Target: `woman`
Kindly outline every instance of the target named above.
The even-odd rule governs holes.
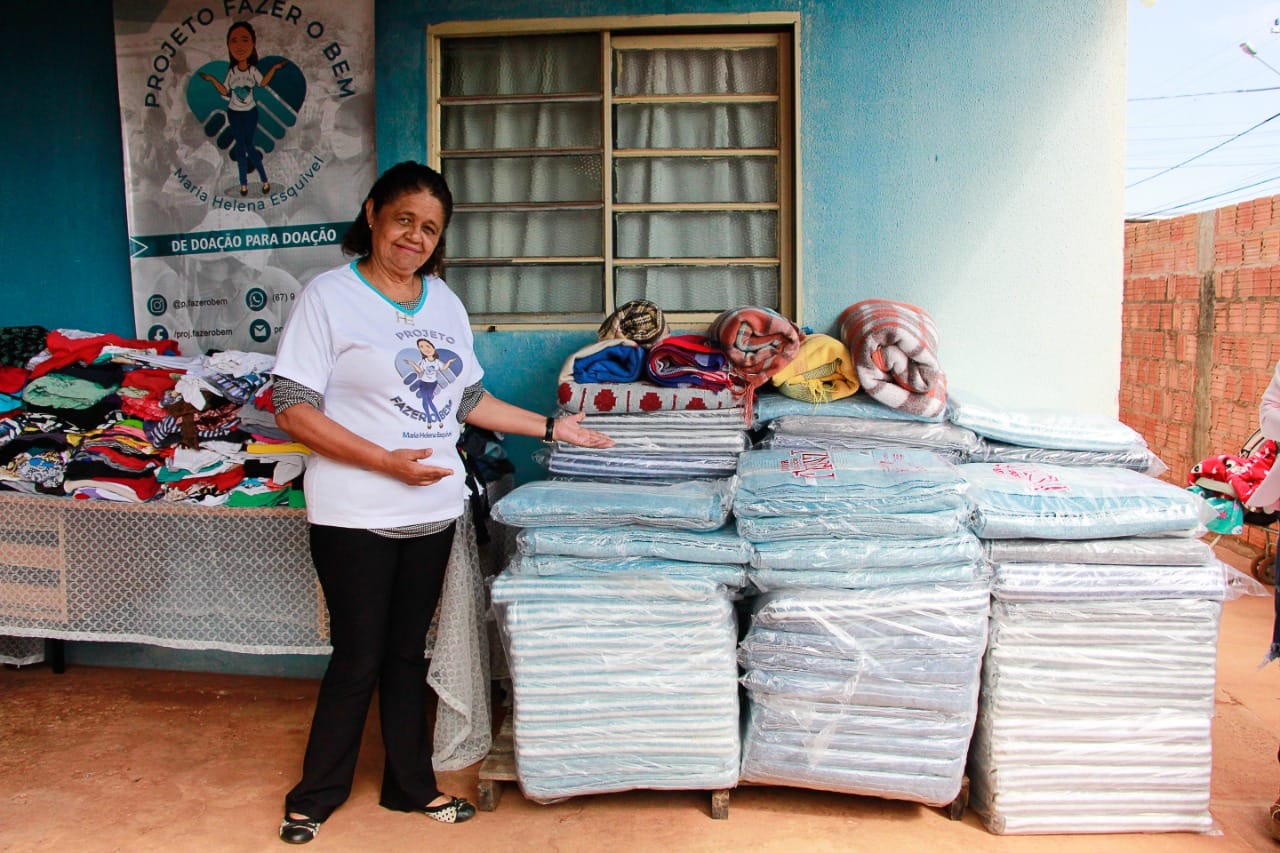
[[[1264,437],[1280,442],[1280,364],[1277,364],[1272,379],[1264,393],[1259,406],[1259,428]],[[1251,508],[1270,510],[1280,509],[1280,463],[1276,463],[1255,490],[1250,499]],[[1265,663],[1280,658],[1280,552],[1276,559],[1274,600],[1273,635]],[[1269,830],[1275,840],[1280,841],[1280,795],[1269,809]],[[1280,761],[1280,750],[1276,756]]]
[[[230,65],[224,80],[220,81],[203,71],[199,76],[214,85],[222,96],[228,98],[227,119],[233,135],[236,150],[241,196],[248,194],[247,178],[250,169],[256,170],[261,178],[263,195],[270,192],[270,185],[254,139],[258,125],[259,114],[254,92],[255,88],[268,86],[277,71],[286,64],[284,60],[277,63],[263,75],[257,67],[259,57],[256,48],[256,32],[248,22],[238,22],[231,25],[227,34],[227,43]]]
[[[279,836],[289,843],[307,843],[350,792],[362,729],[375,685],[378,690],[385,760],[380,803],[388,809],[421,812],[440,822],[459,822],[474,816],[474,805],[437,790],[426,723],[426,634],[439,597],[457,519],[464,509],[465,478],[456,447],[462,422],[507,434],[521,434],[601,449],[614,443],[604,434],[581,427],[582,414],[553,419],[507,404],[484,392],[466,309],[440,278],[453,199],[442,176],[424,165],[406,161],[386,171],[376,182],[343,240],[343,250],[358,260],[318,275],[299,296],[277,350],[275,399],[278,425],[313,451],[305,478],[312,558],[329,608],[333,654],[320,688],[300,782],[287,794]],[[405,386],[427,354],[426,340],[432,356],[448,362],[453,381],[432,384],[432,413]]]

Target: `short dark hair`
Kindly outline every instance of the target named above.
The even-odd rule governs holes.
[[[389,168],[377,179],[364,201],[372,200],[375,211],[409,193],[427,191],[441,203],[444,214],[444,230],[452,218],[453,206],[452,196],[444,177],[431,167],[412,161],[405,161]],[[372,235],[362,203],[359,211],[343,237],[342,248],[345,253],[362,258],[368,257],[372,250]],[[445,234],[443,229],[434,251],[417,273],[441,275],[444,269]]]

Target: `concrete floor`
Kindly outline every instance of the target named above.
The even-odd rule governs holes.
[[[0,671],[0,851],[282,851],[276,832],[283,794],[295,782],[317,683],[310,680],[74,666],[59,676],[44,665]],[[734,851],[890,849],[944,851],[1243,851],[1280,849],[1267,833],[1266,810],[1280,786],[1276,752],[1280,737],[1280,664],[1258,669],[1271,635],[1272,599],[1248,596],[1226,604],[1220,640],[1211,809],[1218,827],[1207,835],[993,836],[971,812],[958,822],[921,805],[797,789],[744,787],[732,795],[728,821],[710,820],[708,794],[641,792],[575,798],[552,806],[532,804],[510,786],[496,809],[458,827],[434,824],[421,816],[390,812],[376,806],[380,763],[375,716],[369,728],[352,798],[326,823],[310,851],[441,849],[593,851],[599,850]],[[442,776],[442,788],[474,798],[477,769]]]

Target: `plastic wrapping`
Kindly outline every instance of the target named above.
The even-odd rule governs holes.
[[[1213,826],[1208,809],[1212,760],[1210,736],[1216,673],[1216,644],[1221,607],[1222,573],[1212,560],[1201,565],[997,564],[989,648],[984,659],[979,716],[970,754],[971,803],[991,831],[999,833],[1206,831]],[[1145,576],[1149,590],[1139,589]]]
[[[979,439],[979,443],[972,451],[967,461],[978,462],[1019,462],[1085,466],[1109,466],[1124,467],[1158,478],[1169,469],[1142,440],[1127,449],[1114,451],[1080,450],[1028,447],[987,439]]]
[[[985,584],[927,584],[864,590],[786,590],[763,595],[756,601],[751,628],[739,648],[750,705],[743,745],[743,778],[748,781],[799,786],[942,805],[959,794],[978,698],[980,664],[986,641],[989,596]]]
[[[903,421],[936,422],[943,418],[927,418],[890,407],[875,400],[865,393],[857,393],[849,397],[827,402],[814,403],[797,400],[778,393],[762,393],[757,395],[753,412],[755,426],[761,426],[783,416],[793,415],[858,418]]]
[[[734,526],[725,526],[712,531],[687,531],[630,525],[601,530],[593,527],[532,527],[521,530],[515,539],[519,553],[528,555],[557,554],[567,556],[606,558],[635,556],[695,562],[745,564],[751,559],[751,544],[737,534]]]
[[[735,589],[745,586],[746,578],[742,565],[702,563],[641,557],[591,558],[556,555],[521,555],[513,558],[506,569],[513,574],[551,577],[564,575],[601,576],[613,576],[628,575],[629,582],[638,577],[654,576],[679,580],[710,581]]]
[[[734,491],[734,478],[664,482],[620,482],[577,480],[544,480],[522,484],[496,502],[491,509],[492,516],[499,522],[517,527],[571,525],[619,526],[637,524],[688,530],[714,530],[723,526],[727,520]]]
[[[526,797],[543,803],[577,795],[636,789],[716,789],[734,786],[739,778],[740,746],[736,651],[737,626],[729,588],[713,579],[734,567],[707,564],[708,579],[647,572],[523,574],[529,563],[520,560],[517,573],[506,571],[494,580],[492,597],[508,657],[514,689],[515,757],[519,782]]]
[[[617,449],[595,450],[557,444],[548,451],[539,453],[537,457],[552,474],[575,477],[618,478],[642,480],[681,478],[726,478],[734,475],[740,450],[715,453],[704,450],[684,452],[635,452]]]
[[[999,406],[970,393],[951,389],[948,398],[948,418],[952,423],[969,429],[981,436],[1014,445],[1052,449],[1083,450],[1124,453],[1145,444],[1140,434],[1115,418],[1088,413],[1042,409],[1019,409]]]
[[[882,506],[829,515],[812,513],[801,515],[769,516],[754,518],[738,516],[734,520],[739,535],[750,542],[761,543],[785,540],[823,538],[870,538],[893,537],[898,539],[944,537],[967,531],[972,508],[966,498],[959,494],[938,496],[927,499],[932,509],[913,511]]]
[[[984,543],[988,559],[992,562],[1059,562],[1097,564],[1157,565],[1199,565],[1215,557],[1213,550],[1204,540],[1183,537],[1130,537],[1123,538],[1088,540],[1059,540],[1013,539],[991,540]]]
[[[868,538],[864,539],[836,538],[763,542],[754,544],[750,564],[753,568],[812,570],[843,570],[847,571],[939,566],[972,563],[983,558],[983,547],[977,538],[966,530],[951,536],[917,539]]]
[[[846,449],[872,449],[890,446],[903,446],[933,450],[951,462],[970,461],[969,456],[982,445],[978,436],[970,430],[945,422],[897,421],[884,419],[841,417],[821,415],[786,415],[769,422],[765,446],[776,448],[789,447],[822,447]]]
[[[972,463],[958,466],[958,470],[968,484],[967,496],[975,507],[971,525],[980,538],[1090,539],[1171,533],[1202,535],[1207,506],[1204,501],[1186,490],[1125,468],[1056,466],[1036,464]]]
[[[994,565],[993,596],[1004,601],[1055,601],[1193,598],[1222,601],[1226,595],[1223,564],[1215,558],[1197,565],[1146,565],[1051,563],[998,563]]]
[[[791,516],[822,514],[839,515],[877,510],[896,512],[925,511],[949,507],[965,486],[955,467],[930,451],[905,448],[893,450],[867,450],[851,451],[755,450],[744,452],[738,460],[738,487],[732,504],[736,517]]]
[[[880,587],[920,584],[986,583],[990,578],[990,572],[985,564],[978,562],[953,565],[925,566],[909,566],[886,569],[823,570],[767,569],[750,569],[748,577],[754,587],[763,592],[785,589],[871,589]]]

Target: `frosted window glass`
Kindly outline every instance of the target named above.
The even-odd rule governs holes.
[[[445,97],[535,94],[566,94],[602,91],[600,63],[592,60],[600,51],[599,34],[529,36],[514,38],[462,38],[445,40],[442,44],[441,94]]]
[[[619,104],[614,108],[615,146],[621,150],[651,148],[665,149],[772,148],[777,146],[776,105],[772,103],[746,104]]]
[[[483,314],[546,313],[599,313],[603,311],[603,270],[600,264],[590,265],[475,266],[456,266],[448,268],[446,276],[448,282],[472,315]]]
[[[727,306],[750,305],[772,306],[780,303],[779,270],[775,267],[740,266],[718,267],[700,267],[668,265],[649,267],[621,267],[616,272],[615,303],[620,304],[636,299],[647,299],[663,307],[664,311],[703,312],[722,311]]]
[[[602,239],[599,210],[565,210],[511,211],[456,211],[447,234],[449,256],[457,258],[585,257],[602,255]]]
[[[615,200],[620,203],[774,202],[777,196],[777,178],[775,161],[773,157],[701,158],[684,157],[680,158],[634,158],[617,159],[615,167]]]
[[[525,157],[447,158],[442,168],[456,204],[488,203],[493,204],[567,202],[600,202],[603,196],[600,155],[580,155]]]
[[[639,212],[619,213],[616,217],[616,255],[625,258],[708,258],[727,257],[758,258],[773,257],[777,255],[776,214],[770,211],[709,211],[705,212]]]
[[[445,150],[470,150],[601,147],[600,104],[591,102],[551,103],[470,104],[448,105],[442,108],[441,127],[442,143]]]
[[[615,50],[615,81],[614,92],[617,96],[720,94],[776,94],[778,89],[777,62],[776,50],[772,47],[736,48],[642,49]]]

